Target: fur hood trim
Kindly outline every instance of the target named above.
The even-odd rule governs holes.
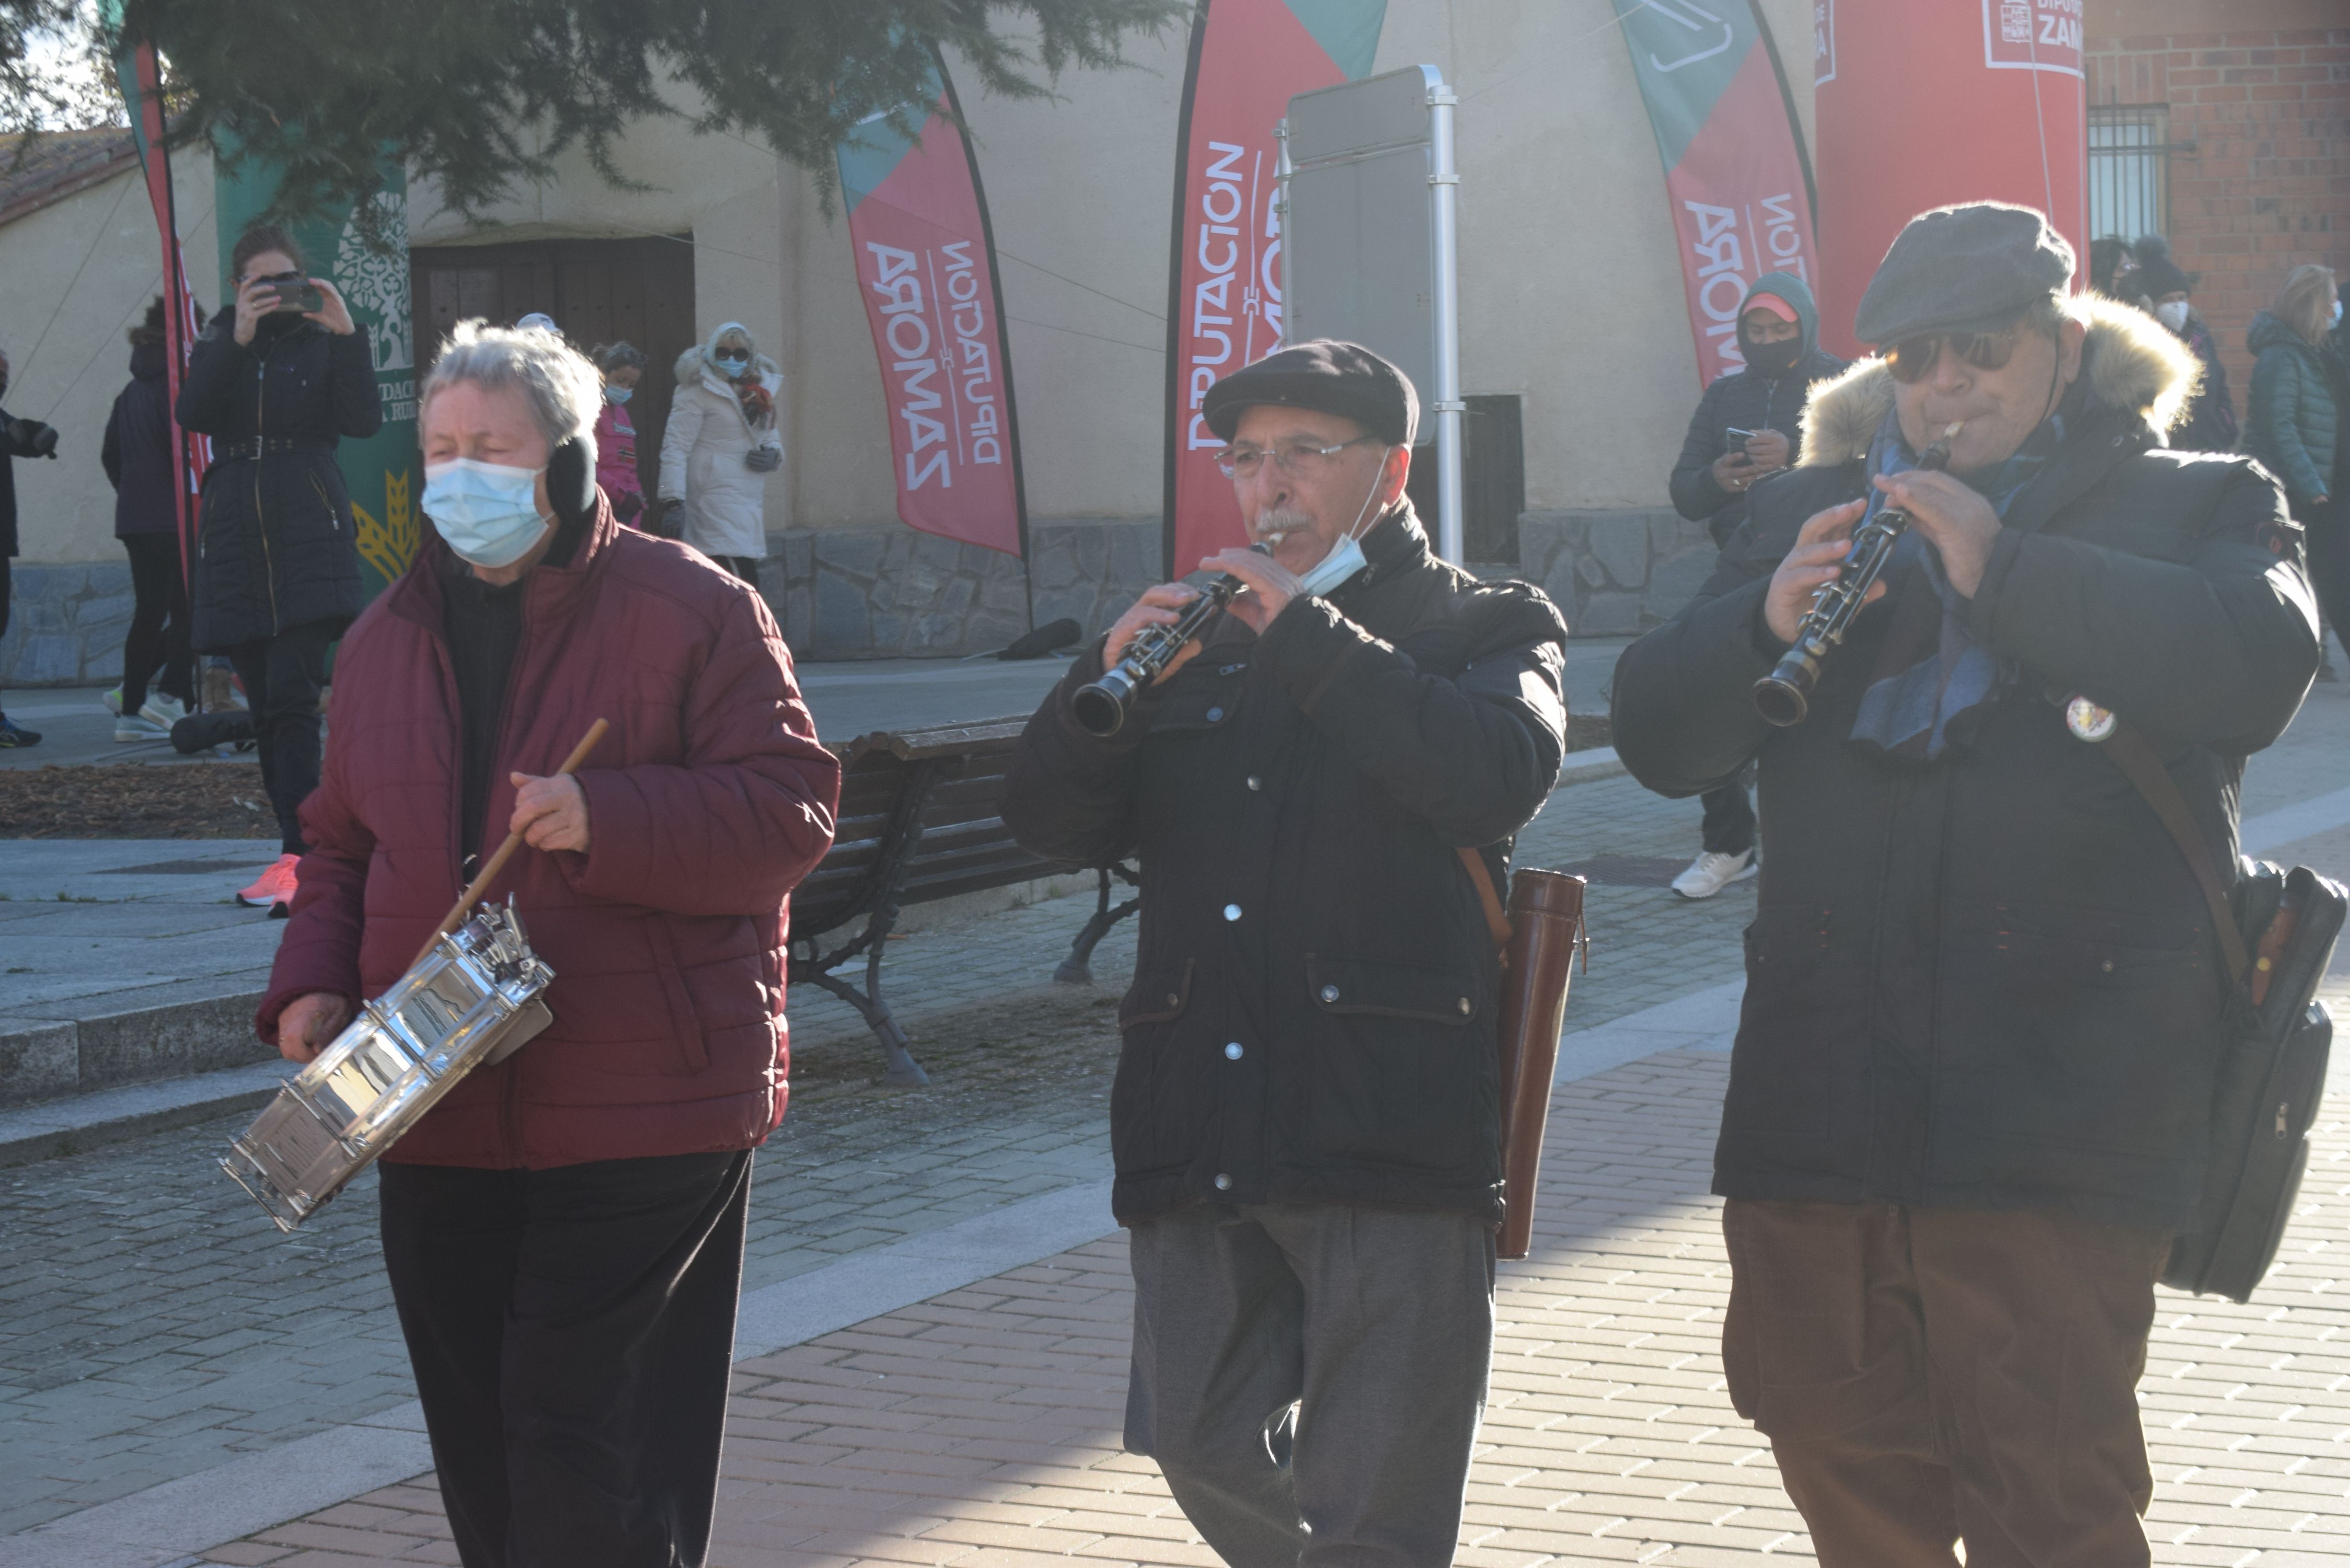
[[[2180,422],[2199,387],[2203,369],[2195,353],[2158,321],[2140,310],[2086,293],[2065,301],[2066,315],[2086,325],[2085,350],[2091,399],[2106,407],[2139,415],[2158,432],[2167,432]],[[1882,358],[1858,359],[1837,378],[1813,385],[1803,418],[1802,467],[1835,466],[1863,458],[1885,416],[1893,407],[1895,384]]]

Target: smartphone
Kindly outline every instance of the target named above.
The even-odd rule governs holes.
[[[309,313],[323,310],[324,300],[321,291],[314,286],[305,283],[275,286],[277,303],[272,308],[271,313]]]
[[[1757,432],[1752,430],[1730,427],[1725,430],[1725,437],[1734,442],[1742,454],[1747,444]]]

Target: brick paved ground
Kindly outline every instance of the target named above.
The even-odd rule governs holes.
[[[1726,1058],[1685,1053],[1662,1054],[1563,1088],[1556,1099],[1534,1259],[1504,1267],[1492,1389],[1458,1559],[1469,1568],[1529,1568],[1552,1561],[1689,1564],[1810,1559],[1808,1537],[1779,1487],[1768,1449],[1727,1407],[1716,1344],[1729,1279],[1707,1180]],[[1119,1237],[1111,1238],[738,1367],[713,1568],[842,1568],[861,1563],[1039,1568],[1047,1561],[1211,1565],[1149,1464],[1118,1451],[1130,1291]],[[2269,1284],[2251,1307],[2166,1295],[2142,1397],[2158,1488],[2148,1525],[2157,1563],[2307,1568],[2350,1554],[2350,1279],[2341,1274],[2350,1193],[2350,1095],[2330,1096],[2304,1205]],[[205,1554],[210,1562],[307,1568],[454,1560],[429,1475]]]
[[[370,1190],[358,1188],[291,1242],[261,1227],[209,1163],[232,1125],[224,1122],[0,1175],[0,1226],[13,1267],[0,1278],[0,1535],[411,1397],[375,1256]],[[1027,1078],[1004,1047],[931,1059],[942,1088],[928,1096],[882,1096],[858,1085],[872,1049],[849,1010],[804,986],[792,998],[803,1101],[761,1164],[748,1283],[767,1284],[855,1251],[1101,1173],[1101,1102],[1091,1086]],[[1739,929],[1752,917],[1752,883],[1703,905],[1685,905],[1657,886],[1595,887],[1596,968],[1578,980],[1569,1023],[1580,1029],[1737,977]],[[1697,1118],[1653,1147],[1674,1176],[1632,1195],[1610,1179],[1589,1202],[1627,1201],[1670,1220],[1671,1233],[1632,1218],[1560,1276],[1573,1288],[1536,1320],[1548,1334],[1614,1291],[1645,1293],[1719,1289],[1702,1173],[1716,1088],[1703,1087],[1653,1114]],[[1034,1010],[1082,911],[1066,900],[920,933],[892,946],[893,971],[919,1054],[932,1051],[952,1015],[1017,990]],[[1599,854],[1672,863],[1695,850],[1696,805],[1659,801],[1621,779],[1563,789],[1524,836],[1524,863],[1557,865]],[[2350,692],[2329,709],[2315,700],[2293,742],[2252,764],[2246,808],[2270,810],[2338,785]],[[1678,1345],[1658,1366],[1676,1378],[1697,1377],[1711,1354],[1709,1329],[1676,1342],[1656,1321],[1624,1333]],[[1586,1360],[1625,1369],[1591,1397],[1625,1409],[1651,1367],[1636,1356]],[[1132,962],[1130,925],[1102,950],[1095,1001],[1113,996]],[[2249,1334],[2239,1357],[2279,1330],[2207,1327],[2235,1319],[2193,1308],[2166,1335]],[[2302,847],[2338,872],[2350,869],[2350,836],[2332,834]],[[1638,1465],[1604,1443],[1562,1464],[1574,1470]],[[1749,1460],[1731,1480],[1763,1473],[1732,1427],[1706,1440]],[[298,1320],[315,1350],[289,1359],[273,1325]],[[2203,1386],[2220,1361],[2206,1355],[2182,1386],[2193,1399],[2227,1393]],[[1148,1491],[1147,1469],[1111,1457],[1096,1467]],[[2350,1474],[2314,1458],[2283,1484]],[[2321,1209],[2304,1222],[2339,1233],[2340,1210]],[[1777,1494],[1764,1485],[1739,1505],[1760,1511]],[[2199,1440],[2218,1417],[2201,1417],[2178,1430]],[[1637,1068],[1591,1081],[1617,1093]],[[1682,1068],[1700,1079],[1721,1065],[1700,1057]],[[1496,1437],[1511,1427],[1515,1403],[1496,1412]],[[1537,1283],[1513,1286],[1509,1317]],[[1610,1489],[1586,1480],[1570,1489],[1598,1498]],[[1714,1496],[1705,1489],[1676,1499],[1675,1508]],[[2186,1459],[2161,1472],[2168,1490]]]

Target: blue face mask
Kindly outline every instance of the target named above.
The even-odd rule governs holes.
[[[633,389],[623,387],[606,387],[605,395],[608,400],[616,405],[626,405],[632,396]]]
[[[750,359],[748,356],[720,353],[712,356],[713,361],[723,372],[731,378],[739,379],[749,367]]]
[[[1371,492],[1367,496],[1350,530],[1317,565],[1303,575],[1300,579],[1303,593],[1315,596],[1326,595],[1351,578],[1367,566],[1367,561],[1354,530],[1360,528],[1363,515],[1377,494],[1380,475],[1375,476]]]
[[[2331,317],[2333,324],[2339,325],[2343,318],[2344,313],[2344,306],[2338,296],[2333,305]]]
[[[421,507],[452,550],[472,565],[491,568],[504,567],[521,558],[536,544],[549,524],[536,505],[536,483],[539,471],[460,458],[427,466]]]

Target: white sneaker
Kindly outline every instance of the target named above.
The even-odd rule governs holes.
[[[140,716],[127,715],[117,719],[112,737],[117,743],[146,743],[168,739],[169,731]]]
[[[180,700],[161,692],[152,692],[147,698],[139,711],[140,716],[161,727],[167,732],[181,719],[187,715],[187,708]]]
[[[1753,877],[1758,869],[1752,849],[1735,856],[1719,852],[1702,852],[1670,885],[1674,893],[1692,900],[1712,898],[1731,883]]]
[[[109,712],[118,717],[122,716],[122,689],[119,686],[105,692],[103,698],[104,706]]]

